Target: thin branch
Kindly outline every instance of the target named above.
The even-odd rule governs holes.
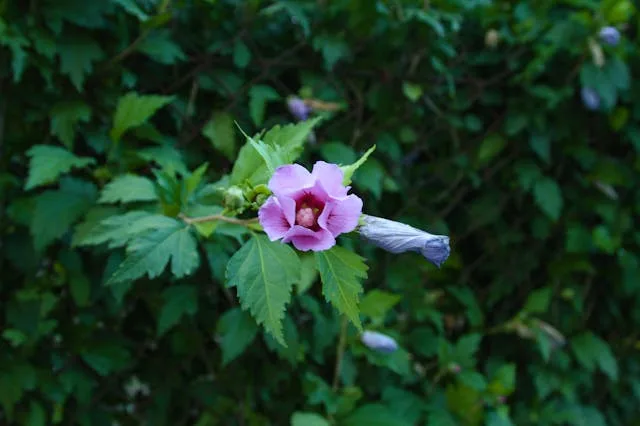
[[[220,221],[240,225],[245,226],[249,226],[258,222],[258,218],[244,219],[240,219],[232,217],[225,216],[220,214],[216,214],[205,216],[192,218],[187,216],[183,214],[178,215],[184,222],[188,224],[209,222],[216,221]]]
[[[339,379],[341,370],[343,357],[346,347],[346,341],[347,325],[348,325],[346,316],[343,316],[341,324],[341,327],[338,345],[336,351],[336,359],[332,387],[333,391],[337,391],[339,383]]]

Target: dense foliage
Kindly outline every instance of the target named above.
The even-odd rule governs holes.
[[[499,1],[483,0],[382,1],[86,0],[0,1],[0,424],[286,425],[630,425],[640,423],[640,233],[635,229],[640,207],[640,91],[631,78],[639,66],[637,14],[630,0]],[[451,256],[439,270],[417,253],[393,255],[362,242],[357,233],[341,236],[339,248],[311,255],[252,234],[257,207],[264,201],[266,180],[274,166],[296,160],[309,168],[318,160],[352,165],[375,144],[376,149],[353,175],[353,191],[363,199],[365,212],[452,237]],[[242,262],[253,262],[278,280],[266,302],[250,295]],[[359,325],[393,336],[401,347],[391,354],[378,353],[361,343]],[[306,99],[314,118],[298,123],[286,106],[291,95]],[[199,217],[226,214],[238,218],[238,223],[192,220]],[[352,293],[340,302],[334,292],[345,287]]]

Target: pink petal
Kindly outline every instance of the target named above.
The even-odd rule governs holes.
[[[312,186],[315,180],[315,178],[303,167],[297,164],[292,164],[278,167],[271,178],[268,185],[269,189],[277,196],[287,196],[301,189]]]
[[[272,241],[282,238],[292,227],[295,219],[295,202],[291,199],[286,197],[278,198],[271,196],[267,200],[261,207],[258,213],[259,221],[268,237]]]
[[[359,219],[362,212],[363,203],[360,198],[352,194],[341,200],[332,201],[327,203],[322,213],[318,218],[318,223],[321,227],[330,231],[335,238],[340,234],[350,232],[354,230],[358,224]]]
[[[340,198],[346,196],[348,189],[343,184],[344,175],[339,166],[321,161],[317,161],[314,166],[311,175],[320,181],[327,192],[331,197]]]
[[[292,242],[295,248],[301,251],[306,251],[310,250],[315,251],[321,251],[326,250],[332,247],[336,244],[336,240],[330,232],[324,229],[320,229],[316,231],[297,225],[294,225],[287,233],[282,240],[283,243]]]

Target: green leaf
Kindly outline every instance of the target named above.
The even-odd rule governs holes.
[[[410,423],[399,417],[387,407],[381,404],[368,404],[360,407],[344,419],[341,425],[346,426],[410,426]]]
[[[179,45],[173,40],[171,32],[166,29],[160,29],[152,32],[138,44],[136,50],[137,50],[156,62],[166,65],[172,65],[185,60],[186,56]]]
[[[217,324],[216,328],[216,332],[220,339],[220,344],[222,351],[222,365],[224,366],[228,364],[244,352],[248,346],[252,343],[256,336],[258,329],[255,321],[247,312],[237,308],[233,308],[223,314]]]
[[[321,52],[324,59],[325,68],[330,71],[334,68],[335,64],[342,59],[347,57],[350,53],[349,47],[345,42],[343,38],[336,35],[323,34],[318,36],[314,37],[312,44],[314,50]]]
[[[516,384],[516,365],[512,363],[502,365],[494,374],[491,381],[488,386],[488,391],[497,396],[508,396],[514,392]]]
[[[30,409],[24,424],[26,426],[46,426],[47,422],[46,423],[47,418],[46,413],[42,405],[37,402],[32,400],[30,404]]]
[[[560,217],[563,205],[563,199],[560,187],[558,185],[552,178],[544,177],[535,182],[533,189],[533,194],[535,202],[546,215],[556,222]]]
[[[233,61],[235,66],[242,69],[246,67],[249,63],[251,58],[251,52],[243,42],[239,38],[234,45],[233,52]]]
[[[607,375],[612,381],[618,381],[618,367],[616,359],[608,343],[599,337],[590,332],[584,332],[571,339],[571,347],[576,358],[580,364],[588,370],[592,371],[597,367]]]
[[[415,103],[416,101],[420,99],[423,94],[423,88],[419,85],[413,83],[407,82],[403,82],[402,89],[404,94],[406,98]]]
[[[133,16],[137,17],[139,21],[143,22],[148,21],[149,17],[137,4],[135,0],[114,0],[114,3],[120,6],[128,13]]]
[[[280,95],[272,87],[264,85],[254,85],[249,92],[249,109],[250,115],[255,125],[258,126],[262,125],[264,119],[266,103],[270,101],[280,100]]]
[[[535,290],[536,291],[531,292],[524,306],[523,311],[529,313],[545,313],[549,306],[551,299],[552,294],[552,290],[549,286],[544,288]]]
[[[361,279],[366,278],[368,268],[363,258],[351,251],[335,245],[332,249],[315,253],[318,268],[323,285],[323,295],[338,311],[347,316],[358,329],[362,331],[362,326],[359,318],[358,299],[362,289]]]
[[[529,144],[532,149],[538,156],[542,160],[547,164],[551,164],[551,156],[550,139],[548,135],[541,133],[535,133],[530,136],[529,140]]]
[[[212,143],[213,147],[222,153],[230,160],[234,159],[236,148],[236,142],[234,125],[234,121],[231,115],[222,111],[214,111],[210,120],[203,126],[202,134]]]
[[[360,305],[360,312],[364,315],[373,318],[383,318],[387,313],[391,309],[402,299],[402,296],[377,289],[373,289],[365,294]]]
[[[116,203],[120,202],[125,203],[140,201],[150,201],[157,200],[157,196],[153,182],[145,177],[128,174],[117,177],[112,181],[106,185],[102,191],[99,203]]]
[[[116,214],[118,211],[101,209],[90,212],[84,222],[79,225],[76,229],[76,234],[73,239],[73,246],[85,246],[98,245],[108,243],[109,248],[122,247],[131,239],[135,236],[150,229],[159,228],[173,227],[175,223],[174,219],[161,215],[156,215],[143,211],[132,211],[122,215]]]
[[[277,125],[271,128],[259,141],[270,147],[268,151],[278,157],[271,166],[283,160],[284,164],[294,162],[302,152],[303,145],[315,126],[322,118],[317,118],[304,121],[299,123],[282,126]],[[267,182],[270,176],[267,166],[263,157],[255,148],[256,140],[248,137],[246,143],[240,150],[230,176],[230,185],[237,185],[247,181],[255,186]],[[266,155],[271,159],[271,154]]]
[[[46,185],[57,181],[60,176],[68,172],[73,168],[80,168],[95,164],[95,159],[87,157],[78,157],[65,149],[60,147],[45,145],[35,145],[26,153],[30,157],[29,170],[29,175],[25,187],[26,191],[40,186]]]
[[[480,165],[487,163],[495,157],[505,148],[506,144],[506,140],[501,136],[497,134],[492,134],[485,138],[482,143],[478,151],[477,156],[477,160]]]
[[[61,181],[60,189],[43,192],[35,198],[35,207],[30,228],[36,250],[40,251],[46,248],[50,243],[64,235],[74,222],[78,220],[94,203],[97,196],[97,190],[93,184],[83,181],[68,178]]]
[[[329,163],[342,164],[350,164],[355,162],[358,160],[357,155],[353,148],[340,142],[329,142],[327,143],[323,143],[320,147],[320,153],[323,159]]]
[[[197,311],[198,306],[197,295],[197,290],[194,286],[186,285],[174,285],[165,289],[162,295],[164,302],[158,318],[157,335],[161,336],[168,330],[177,324],[182,317],[186,315],[194,315]]]
[[[60,57],[60,71],[64,74],[68,75],[76,89],[80,92],[82,92],[86,75],[89,75],[93,69],[93,63],[104,58],[104,53],[100,46],[93,39],[81,36],[75,36],[72,38],[67,38],[62,40],[57,50]]]
[[[130,282],[146,275],[151,279],[160,275],[171,260],[171,271],[174,276],[180,278],[193,273],[199,265],[199,258],[196,241],[190,231],[189,227],[179,221],[167,218],[172,222],[171,226],[160,228],[154,228],[133,239],[127,246],[127,254],[125,259],[108,281],[107,285],[125,282]]]
[[[112,343],[94,343],[86,347],[81,354],[81,356],[87,364],[97,372],[100,376],[107,376],[113,372],[121,370],[126,367],[131,358],[129,352],[123,346]]]
[[[139,95],[134,92],[130,92],[119,99],[114,118],[113,126],[110,132],[110,137],[115,141],[119,141],[122,135],[128,130],[136,127],[146,122],[158,110],[169,103],[174,99],[172,96],[146,95]]]
[[[237,288],[239,298],[243,309],[249,310],[258,323],[264,326],[266,330],[282,345],[286,346],[283,336],[282,320],[285,314],[285,307],[290,302],[292,286],[299,281],[301,268],[300,261],[295,251],[287,245],[279,242],[272,242],[264,235],[255,235],[233,255],[228,264],[226,274],[228,286]]]
[[[326,419],[319,415],[314,413],[302,412],[295,412],[291,418],[291,426],[330,426],[330,423]]]
[[[375,151],[377,145],[374,145],[366,151],[357,161],[352,164],[344,166],[340,166],[344,174],[343,183],[345,185],[351,184],[353,175],[367,160],[371,154]]]
[[[88,122],[91,117],[91,108],[83,102],[76,101],[58,103],[54,105],[50,113],[51,125],[51,134],[59,138],[62,143],[69,149],[72,149],[76,131],[75,127],[80,122]]]

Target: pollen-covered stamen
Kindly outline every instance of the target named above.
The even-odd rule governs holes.
[[[297,211],[296,216],[296,224],[304,227],[309,228],[313,227],[316,223],[316,215],[313,208],[309,207],[303,207]]]

